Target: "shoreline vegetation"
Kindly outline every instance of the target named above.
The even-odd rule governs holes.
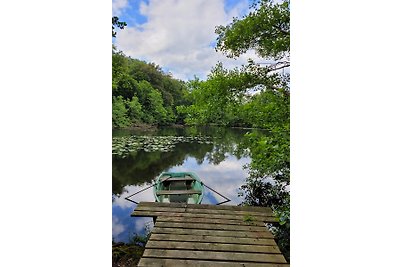
[[[140,123],[142,124],[134,124],[130,126],[126,127],[116,128],[112,128],[114,129],[129,130],[133,130],[150,131],[154,131],[158,129],[158,125],[148,124]]]
[[[155,131],[161,127],[180,128],[188,128],[196,126],[205,127],[226,127],[226,126],[216,124],[198,125],[175,124],[165,125],[158,125],[141,123],[139,124],[134,124],[130,126],[124,127],[113,127],[112,130],[130,130],[151,131]],[[264,130],[266,129],[255,127],[247,127],[235,126],[227,127],[228,128],[248,130]]]
[[[144,250],[144,246],[136,244],[126,243],[121,242],[115,243],[113,241],[112,248],[112,266],[115,267],[124,267],[137,266],[138,263],[143,254]]]
[[[271,207],[280,222],[270,229],[275,235],[278,246],[288,262],[290,262],[290,90],[290,74],[284,72],[285,68],[290,68],[290,2],[286,0],[276,3],[271,0],[257,0],[251,6],[251,13],[241,18],[237,18],[225,26],[217,26],[215,32],[217,36],[216,50],[231,58],[236,58],[250,50],[254,51],[258,57],[272,64],[258,63],[250,60],[239,68],[228,69],[218,62],[204,81],[196,77],[186,82],[173,78],[172,74],[163,72],[160,66],[129,57],[113,45],[112,54],[112,129],[135,129],[154,131],[160,126],[182,127],[203,125],[251,129],[263,129],[267,132],[255,132],[246,134],[244,145],[250,152],[251,162],[247,168],[248,176],[245,183],[241,188],[244,205]],[[136,243],[115,246],[113,241],[113,265],[114,258],[131,264],[125,257],[129,254],[133,258],[140,254]],[[125,25],[114,24],[121,28]],[[133,265],[114,265],[118,266],[135,266]]]

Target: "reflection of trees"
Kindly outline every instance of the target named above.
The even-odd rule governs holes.
[[[135,154],[132,154],[125,158],[121,158],[113,157],[112,172],[113,170],[113,194],[121,194],[124,186],[129,185],[139,185],[148,182],[148,183],[159,174],[163,170],[175,165],[183,162],[183,158],[178,153],[166,152],[145,152],[142,149]]]
[[[174,166],[183,164],[184,160],[188,155],[194,157],[198,161],[203,159],[208,151],[212,151],[212,144],[180,143],[176,145],[176,146],[173,152],[149,152],[139,151],[135,154],[132,154],[125,158],[121,158],[113,157],[113,194],[121,194],[124,186],[129,185],[140,185],[145,183],[149,183],[162,172]]]
[[[248,131],[241,129],[235,129],[212,127],[186,128],[162,128],[154,132],[149,132],[148,135],[201,136],[210,136],[213,140],[213,144],[207,144],[194,142],[192,143],[178,143],[172,152],[145,152],[142,150],[131,154],[125,158],[113,157],[112,174],[112,193],[118,195],[123,192],[123,188],[128,185],[140,185],[145,183],[149,183],[162,172],[174,166],[181,165],[188,156],[195,158],[199,165],[206,159],[216,165],[224,161],[228,153],[234,155],[239,159],[245,155],[245,149],[241,145],[244,134]],[[123,132],[119,131],[118,133],[113,133],[118,135],[139,134],[133,131],[127,131]]]
[[[248,129],[248,130],[237,128],[227,128],[209,127],[208,131],[214,138],[214,149],[207,154],[207,159],[215,165],[217,165],[224,161],[227,156],[226,154],[228,153],[235,156],[238,159],[248,155],[247,151],[246,146],[242,145],[243,141],[244,134],[251,131],[251,132],[260,131],[258,130]]]

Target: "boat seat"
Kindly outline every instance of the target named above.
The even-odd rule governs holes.
[[[158,195],[185,195],[196,194],[200,194],[203,192],[200,190],[161,190],[155,193]]]
[[[188,177],[182,178],[163,178],[159,180],[162,182],[177,181],[193,181],[196,179],[186,176]]]

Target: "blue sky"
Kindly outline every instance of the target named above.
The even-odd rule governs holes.
[[[241,17],[249,12],[249,0],[128,0],[113,0],[113,16],[117,16],[129,24],[124,30],[118,31],[117,37],[113,41],[117,48],[129,56],[158,64],[164,71],[172,73],[175,78],[186,80],[193,79],[194,75],[204,80],[211,69],[220,60],[228,69],[246,63],[248,58],[258,59],[252,50],[237,59],[229,59],[220,52],[216,52],[214,48],[217,36],[214,32],[216,25],[226,25],[232,21],[233,17]]]

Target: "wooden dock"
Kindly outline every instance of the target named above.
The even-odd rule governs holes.
[[[196,267],[211,266],[244,266],[283,267],[289,266],[280,251],[265,223],[276,221],[270,208],[260,207],[218,206],[214,205],[141,202],[137,206],[131,216],[151,217],[155,218],[155,225],[138,266],[192,266]]]

